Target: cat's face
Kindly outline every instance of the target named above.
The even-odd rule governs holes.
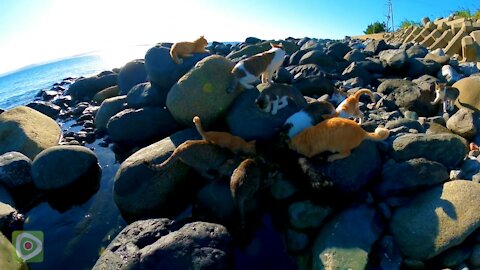
[[[205,36],[201,36],[199,39],[199,43],[202,45],[207,46],[208,45],[208,41],[203,37]]]
[[[438,92],[446,87],[446,83],[435,83],[435,91]]]
[[[255,101],[255,103],[259,109],[264,110],[268,107],[271,101],[269,96],[264,94],[260,94],[258,98]]]

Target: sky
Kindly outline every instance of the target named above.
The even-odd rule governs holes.
[[[103,50],[120,53],[129,46],[162,42],[190,41],[204,34],[208,41],[244,41],[246,37],[253,36],[263,39],[283,39],[289,37],[300,38],[304,37],[341,39],[348,35],[361,35],[369,24],[378,21],[383,22],[387,13],[387,0],[217,0],[133,0],[0,0],[0,74],[28,65],[97,50]],[[480,8],[480,0],[392,0],[395,27],[404,19],[419,21],[424,17],[436,18],[449,16],[453,11],[466,8],[475,11]]]

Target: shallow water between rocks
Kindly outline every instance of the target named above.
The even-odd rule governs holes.
[[[38,270],[65,269],[92,269],[102,252],[117,235],[128,224],[123,218],[113,199],[113,193],[114,177],[121,163],[115,153],[108,147],[103,147],[99,145],[104,140],[100,138],[84,146],[91,149],[96,153],[101,170],[98,188],[94,191],[87,191],[88,196],[84,196],[81,203],[72,204],[61,200],[55,201],[49,200],[40,202],[25,213],[25,222],[22,230],[42,231],[44,235],[43,249],[44,253],[44,260],[40,263],[29,263],[29,269]],[[255,232],[249,237],[249,241],[241,247],[234,247],[234,261],[235,269],[266,269],[272,267],[272,269],[296,269],[295,263],[287,252],[280,232],[275,228],[271,214],[265,213],[261,218]],[[81,131],[81,126],[75,126],[76,120],[70,120],[60,123],[63,133]],[[86,191],[77,191],[74,193],[81,193]]]
[[[94,150],[101,168],[101,175],[98,190],[82,204],[70,206],[66,203],[55,205],[45,201],[35,206],[25,214],[26,220],[23,229],[40,231],[44,232],[44,259],[42,263],[30,263],[29,268],[35,270],[46,269],[91,269],[97,260],[101,252],[122,229],[127,225],[113,200],[113,180],[119,165],[114,153],[108,148],[99,146],[98,143],[103,140],[99,139],[93,143],[84,145]],[[75,131],[75,127],[70,126],[74,120],[61,125],[63,130]]]

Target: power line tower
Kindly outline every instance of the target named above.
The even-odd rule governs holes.
[[[386,21],[386,31],[389,32],[394,32],[394,24],[393,11],[392,2],[391,0],[387,0],[388,12],[387,10]],[[391,30],[389,27],[391,24]]]

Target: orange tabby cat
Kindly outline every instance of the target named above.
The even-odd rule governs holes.
[[[232,153],[227,150],[204,140],[188,140],[178,146],[170,156],[170,157],[161,163],[157,164],[150,162],[144,162],[144,164],[154,171],[161,171],[164,173],[168,172],[169,167],[175,164],[177,160],[179,160],[195,170],[204,177],[208,179],[216,179],[221,176],[231,176],[233,172],[240,162],[241,159],[234,157]]]
[[[362,124],[363,120],[363,113],[360,111],[359,106],[359,99],[362,94],[368,94],[370,97],[373,103],[375,102],[374,96],[372,92],[368,89],[364,88],[359,90],[340,103],[336,109],[338,116],[344,118],[348,118],[352,117],[356,119],[356,118],[360,118],[359,123]]]
[[[193,121],[198,131],[202,138],[207,141],[217,145],[223,148],[226,148],[237,154],[255,154],[256,152],[255,141],[246,142],[243,138],[233,135],[227,132],[211,131],[207,132],[203,129],[199,116],[194,116]]]
[[[192,42],[178,42],[173,44],[170,50],[170,53],[171,57],[176,64],[181,64],[184,60],[180,58],[192,57],[193,53],[202,53],[209,52],[205,50],[205,48],[208,44],[207,40],[202,36]]]
[[[307,128],[294,137],[289,142],[289,148],[309,158],[321,153],[328,151],[336,153],[328,157],[328,161],[330,162],[348,157],[351,153],[351,150],[359,146],[363,140],[383,140],[389,137],[389,130],[384,128],[377,128],[374,133],[368,133],[353,120],[336,117],[327,119],[312,127]]]

